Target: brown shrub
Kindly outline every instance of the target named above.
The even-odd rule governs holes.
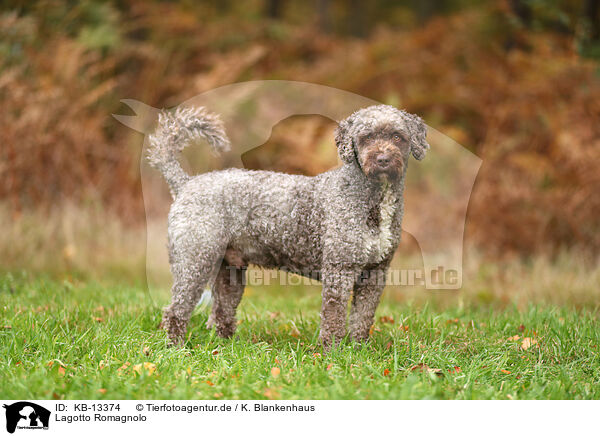
[[[320,34],[313,28],[245,22],[235,17],[220,17],[210,20],[186,12],[181,5],[131,0],[121,14],[127,29],[121,31],[121,42],[108,49],[93,49],[68,34],[44,33],[39,28],[40,16],[2,15],[4,28],[22,29],[23,58],[0,69],[0,199],[9,199],[15,209],[47,207],[65,198],[80,203],[92,200],[119,212],[122,217],[143,217],[138,168],[141,137],[121,126],[108,115],[118,110],[119,98],[135,98],[157,107],[171,106],[213,87],[240,80],[274,78],[315,82],[353,91],[419,113],[432,126],[448,134],[484,159],[469,209],[468,234],[489,251],[527,253],[567,246],[581,246],[596,253],[600,252],[600,177],[597,168],[600,158],[600,82],[597,75],[598,65],[579,58],[569,37],[521,31],[510,26],[503,11],[493,9],[434,19],[421,29],[406,31],[381,28],[366,40],[346,39]],[[278,129],[267,147],[247,155],[250,166],[310,173],[319,172],[332,157],[327,153],[315,153],[331,132],[327,122],[309,118],[290,121],[290,134]],[[236,35],[224,34],[223,29],[236,29]]]

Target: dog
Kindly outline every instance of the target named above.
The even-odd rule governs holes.
[[[148,161],[163,174],[173,198],[168,218],[168,250],[173,282],[171,303],[164,311],[161,324],[173,344],[182,344],[190,317],[206,286],[214,280],[212,311],[207,324],[215,327],[218,336],[230,338],[236,330],[236,311],[244,291],[243,276],[246,267],[251,264],[266,268],[278,268],[322,281],[322,295],[320,341],[327,349],[347,336],[347,305],[352,296],[348,326],[350,337],[358,342],[368,339],[385,281],[385,275],[401,237],[401,226],[404,209],[403,197],[405,177],[410,154],[417,160],[423,159],[430,147],[426,140],[427,131],[423,120],[417,116],[387,105],[377,105],[358,110],[338,124],[334,139],[343,165],[313,177],[234,168],[191,176],[184,171],[177,159],[179,153],[191,142],[204,139],[216,153],[230,150],[230,143],[220,118],[203,108],[179,108],[173,112],[161,111],[156,131],[149,138]]]

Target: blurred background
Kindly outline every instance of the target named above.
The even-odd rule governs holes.
[[[600,51],[600,0],[506,0],[498,1],[452,0],[360,1],[352,0],[150,1],[136,0],[38,1],[6,1],[0,7],[0,225],[0,269],[7,271],[24,271],[67,277],[144,280],[146,218],[141,188],[140,164],[143,136],[112,119],[111,113],[132,114],[119,100],[129,97],[158,108],[171,107],[213,88],[239,81],[273,79],[305,81],[342,89],[418,113],[426,123],[469,149],[483,160],[467,212],[466,245],[472,280],[469,290],[481,300],[509,298],[504,293],[520,293],[528,298],[557,299],[597,305],[600,288]],[[312,175],[336,166],[332,121],[318,116],[295,116],[278,123],[266,144],[243,155],[244,166]],[[419,247],[407,236],[400,250],[410,253]]]

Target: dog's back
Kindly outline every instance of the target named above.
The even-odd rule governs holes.
[[[308,270],[317,269],[321,250],[320,232],[316,231],[322,220],[323,212],[320,201],[315,201],[314,197],[318,191],[319,178],[265,171],[253,171],[235,168],[202,174],[193,177],[181,187],[169,215],[169,235],[171,239],[176,239],[191,231],[196,232],[201,228],[203,241],[214,239],[215,245],[235,250],[245,262],[265,267],[283,267],[293,271],[304,273]]]

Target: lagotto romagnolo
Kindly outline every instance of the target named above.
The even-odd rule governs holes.
[[[223,337],[233,336],[236,326],[236,310],[244,291],[243,276],[246,267],[251,264],[267,268],[278,268],[319,279],[323,284],[320,339],[327,348],[346,336],[348,300],[352,298],[348,327],[351,338],[359,341],[367,339],[384,285],[385,273],[400,241],[405,173],[410,155],[421,161],[430,147],[426,141],[426,126],[419,117],[389,106],[379,105],[359,110],[340,122],[336,130],[335,141],[342,163],[340,167],[312,177],[265,171],[230,169],[191,176],[184,171],[177,160],[178,153],[191,142],[203,139],[217,152],[230,150],[230,142],[218,117],[202,108],[179,108],[173,112],[161,111],[157,129],[150,139],[148,158],[151,165],[161,171],[169,186],[174,200],[168,216],[168,246],[173,282],[171,304],[165,308],[161,324],[174,344],[181,344],[192,312],[207,285],[214,281],[212,310],[208,323]]]

